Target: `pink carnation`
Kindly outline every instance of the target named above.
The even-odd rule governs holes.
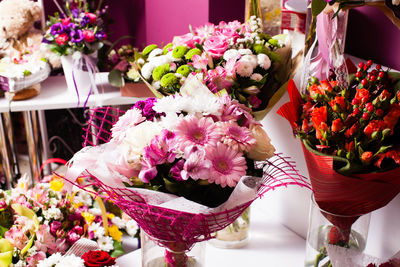
[[[210,175],[208,181],[213,182],[220,185],[224,187],[228,185],[230,187],[234,187],[238,182],[242,176],[246,175],[247,167],[245,157],[244,159],[243,154],[233,149],[222,143],[219,143],[215,146],[210,146],[206,148],[206,157],[211,163],[210,171]]]
[[[228,48],[228,43],[225,37],[219,36],[212,36],[205,40],[205,41],[203,45],[204,50],[213,58],[217,58],[221,57]]]

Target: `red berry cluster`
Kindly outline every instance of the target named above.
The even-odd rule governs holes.
[[[378,63],[373,69],[371,60],[366,63],[360,63],[356,73],[351,80],[349,87],[340,86],[335,79],[320,81],[314,77],[310,79],[306,92],[303,96],[304,100],[302,118],[298,125],[302,125],[297,130],[298,136],[309,144],[312,148],[324,153],[343,157],[356,164],[381,167],[382,161],[386,158],[392,158],[395,163],[400,165],[400,127],[398,123],[400,116],[400,91],[396,88],[394,80],[388,71],[383,69]]]

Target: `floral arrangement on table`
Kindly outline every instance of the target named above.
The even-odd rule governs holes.
[[[39,183],[32,188],[28,190],[29,178],[25,176],[19,180],[16,187],[10,190],[0,192],[0,239],[1,245],[0,266],[35,266],[38,262],[56,254],[62,255],[66,253],[71,246],[84,237],[97,242],[98,247],[102,250],[108,252],[115,257],[124,253],[121,244],[121,239],[124,234],[135,236],[138,229],[136,223],[124,214],[116,214],[103,211],[105,205],[101,205],[90,194],[82,190],[76,191],[71,195],[67,195],[64,186],[64,180],[53,176],[48,182]]]
[[[202,79],[212,93],[226,92],[234,99],[254,110],[262,110],[266,108],[269,101],[277,90],[287,81],[292,69],[291,60],[291,48],[283,44],[283,36],[271,37],[262,33],[262,27],[261,20],[253,16],[245,23],[234,21],[227,23],[221,21],[218,25],[208,24],[192,29],[190,33],[180,36],[175,36],[172,42],[160,48],[156,45],[149,45],[141,52],[135,54],[135,66],[143,79],[150,87],[156,97],[177,93],[190,73],[198,73],[202,75]],[[118,80],[117,74],[114,80]]]
[[[134,107],[125,113],[111,108],[100,108],[93,111],[88,125],[102,121],[101,126],[96,137],[96,146],[86,146],[71,159],[65,179],[76,183],[77,174],[88,172],[92,181],[100,190],[106,192],[113,202],[138,222],[142,230],[157,240],[159,244],[172,249],[166,251],[165,260],[168,266],[187,266],[177,264],[187,262],[186,252],[195,243],[213,238],[212,233],[222,229],[231,223],[259,196],[269,190],[282,185],[295,184],[307,186],[307,183],[284,158],[278,156],[279,166],[275,160],[271,161],[266,159],[274,155],[274,150],[266,133],[250,113],[251,109],[226,95],[216,96],[206,87],[199,76],[190,76],[178,93],[158,99],[152,98],[137,102]],[[92,133],[88,127],[85,138],[85,144],[92,144]],[[107,130],[107,126],[112,125],[111,131]],[[104,144],[98,144],[103,139]]]
[[[64,256],[58,252],[43,260],[39,261],[36,267],[67,267],[71,266],[82,267],[119,267],[115,263],[115,258],[110,256],[107,252],[100,250],[91,250],[86,252],[80,257],[73,254]]]
[[[277,112],[288,120],[296,136],[301,139],[315,199],[319,207],[324,210],[323,215],[334,225],[329,235],[336,237],[330,243],[335,245],[348,246],[352,244],[351,225],[357,220],[360,215],[368,213],[384,206],[392,200],[400,191],[400,156],[399,130],[400,106],[400,77],[398,73],[391,73],[378,65],[373,70],[372,61],[366,63],[360,62],[356,73],[352,75],[348,86],[340,85],[333,74],[326,80],[320,81],[314,77],[309,78],[307,87],[301,96],[293,81],[289,84],[288,89],[291,102],[284,105]],[[346,220],[334,214],[347,216]]]
[[[107,38],[106,30],[103,23],[103,19],[106,13],[106,9],[98,10],[94,13],[89,12],[88,7],[85,1],[77,0],[66,1],[64,9],[59,6],[60,13],[55,13],[54,16],[50,16],[47,25],[47,30],[43,39],[44,43],[48,44],[49,49],[61,56],[70,55],[77,51],[87,54],[91,54],[101,48]]]

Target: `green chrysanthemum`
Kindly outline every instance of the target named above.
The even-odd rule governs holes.
[[[191,71],[188,65],[183,65],[179,67],[176,72],[180,74],[185,77],[187,77],[191,72]]]
[[[152,76],[155,81],[159,81],[164,75],[168,73],[169,69],[169,64],[164,64],[155,68],[152,73]]]
[[[155,45],[157,44],[152,44],[147,46],[143,49],[142,54],[144,56],[146,56],[152,51],[159,46]]]
[[[188,49],[187,47],[182,45],[183,46],[178,46],[174,48],[172,56],[175,58],[181,58],[187,53]]]
[[[186,53],[185,57],[187,60],[191,60],[194,54],[195,55],[201,55],[202,51],[198,48],[194,48],[190,50]]]
[[[164,46],[163,51],[163,53],[164,55],[168,53],[170,49],[173,45],[172,43],[168,43],[168,44]]]
[[[268,54],[269,50],[268,48],[261,44],[255,44],[253,47],[253,49],[256,55],[257,54]]]
[[[178,83],[178,79],[175,75],[174,73],[166,73],[161,79],[161,83],[160,83],[162,87],[170,87],[176,85]]]

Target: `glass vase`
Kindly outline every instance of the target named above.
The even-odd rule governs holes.
[[[142,267],[205,267],[205,242],[195,243],[191,249],[186,249],[187,245],[179,242],[161,240],[153,237],[141,230],[141,243],[142,263]]]
[[[327,244],[339,246],[347,248],[351,248],[361,252],[365,249],[370,220],[370,213],[362,215],[346,216],[330,213],[321,209],[316,203],[313,194],[310,206],[309,224],[307,236],[305,266],[308,267],[320,267],[331,266],[329,257],[326,248]]]
[[[250,207],[248,207],[234,222],[222,230],[216,232],[215,238],[208,241],[214,246],[220,248],[239,248],[244,246],[248,243],[249,239],[250,215]]]

